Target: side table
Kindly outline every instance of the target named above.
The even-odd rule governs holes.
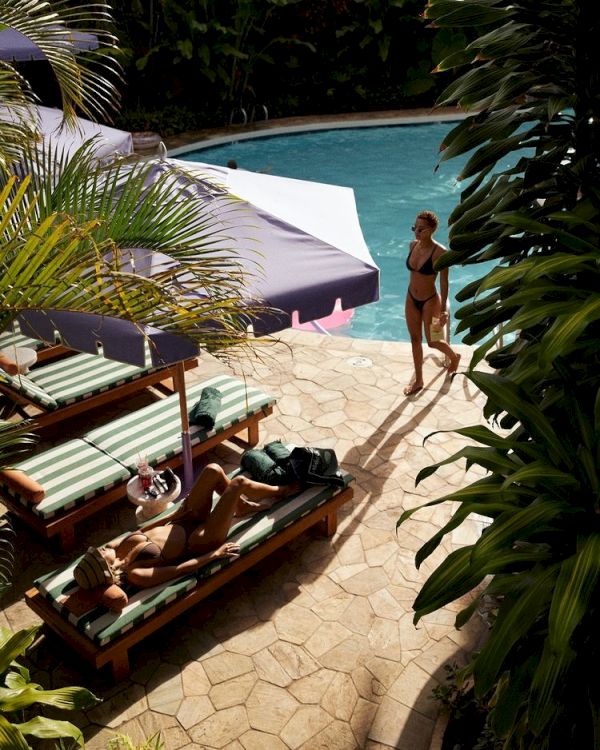
[[[145,496],[139,476],[136,475],[128,481],[127,488],[127,495],[129,500],[136,505],[136,520],[138,524],[150,519],[173,505],[175,501],[181,492],[181,482],[177,476],[177,484],[168,492],[163,493],[154,498],[149,498]]]

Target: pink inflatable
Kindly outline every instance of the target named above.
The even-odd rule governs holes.
[[[354,313],[354,309],[342,310],[338,302],[333,313],[330,315],[315,321],[316,327],[312,322],[300,323],[298,319],[298,312],[292,313],[292,324],[293,328],[314,332],[318,330],[318,326],[327,330],[336,328],[349,323],[352,318]]]

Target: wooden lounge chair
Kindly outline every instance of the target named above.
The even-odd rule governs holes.
[[[155,467],[176,466],[182,463],[181,427],[178,394],[173,394],[88,432],[81,438],[71,440],[16,463],[12,468],[24,472],[26,477],[40,484],[45,494],[41,502],[33,502],[27,495],[0,473],[0,500],[15,514],[38,533],[47,538],[58,535],[63,549],[70,549],[74,544],[75,524],[125,496],[127,481],[135,475],[138,454],[145,454],[149,463]],[[199,398],[203,388],[209,386],[217,388],[222,395],[221,406],[213,428],[209,430],[198,427],[190,428],[193,455],[199,455],[227,439],[235,439],[247,446],[258,444],[258,422],[271,413],[276,398],[233,377],[220,375],[186,388],[188,404],[192,405]],[[241,442],[239,435],[247,430],[247,440]]]
[[[151,385],[157,385],[174,377],[176,368],[160,367],[142,368],[118,362],[93,354],[80,353],[33,369],[26,375],[11,376],[0,370],[0,392],[15,405],[22,417],[34,419],[36,429],[45,428],[88,410],[118,399]],[[185,362],[186,370],[196,366],[197,359]]]
[[[28,337],[16,331],[6,331],[0,334],[0,351],[5,351],[10,354],[10,350],[14,347],[24,347],[34,349],[37,354],[37,361],[41,363],[69,354],[74,354],[73,350],[66,347],[61,344],[51,346],[42,341]]]
[[[203,567],[197,574],[185,576],[163,585],[138,591],[129,596],[129,603],[120,614],[99,606],[83,605],[72,572],[79,558],[60,570],[41,577],[26,594],[26,602],[47,625],[96,668],[110,663],[115,681],[122,679],[129,673],[129,649],[250,567],[312,526],[320,523],[323,531],[330,537],[337,528],[337,508],[352,498],[353,492],[349,485],[353,478],[346,473],[344,488],[310,487],[294,497],[282,501],[267,511],[239,521],[230,531],[229,539],[240,544],[241,556],[233,561],[221,558]]]

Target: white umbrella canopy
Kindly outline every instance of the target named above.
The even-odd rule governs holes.
[[[352,189],[173,160],[152,163],[146,178],[148,186],[166,174],[172,175],[179,196],[192,193],[209,217],[213,232],[209,246],[197,250],[230,259],[235,258],[236,269],[226,265],[220,272],[225,280],[229,271],[243,274],[249,323],[257,335],[273,333],[290,327],[293,312],[304,322],[328,316],[339,301],[344,309],[378,300],[379,272],[371,257],[360,230]],[[124,320],[84,313],[45,310],[21,313],[18,320],[24,333],[53,343],[57,337],[73,349],[95,353],[101,350],[105,356],[138,365],[146,364],[147,341],[154,364],[171,364],[199,354],[198,343],[165,331],[140,327]],[[159,280],[166,270],[181,267],[176,283],[181,291],[202,303],[206,293],[179,260],[152,249],[132,248],[122,253],[123,272]],[[192,473],[189,430],[183,368],[180,364],[178,382],[184,451],[185,483],[190,486]],[[263,306],[259,314],[252,313],[258,304]],[[230,192],[236,194],[237,199],[233,204]]]

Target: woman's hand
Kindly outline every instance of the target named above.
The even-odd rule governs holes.
[[[229,543],[227,542],[218,548],[212,553],[214,558],[227,557],[234,559],[240,556],[240,545],[236,543]]]
[[[447,322],[449,317],[448,312],[445,310],[440,313],[439,319],[442,326]]]

